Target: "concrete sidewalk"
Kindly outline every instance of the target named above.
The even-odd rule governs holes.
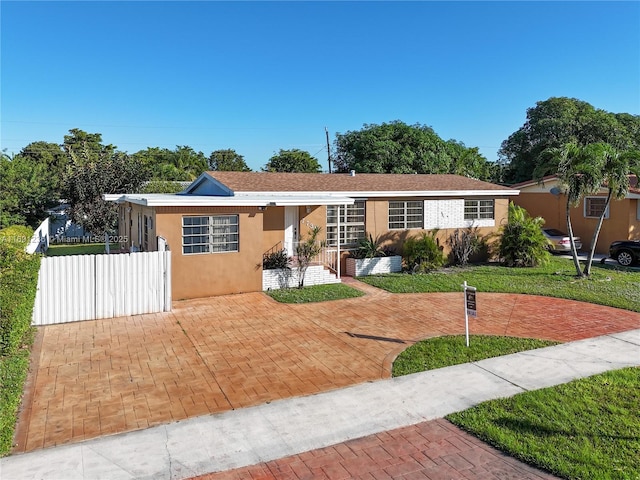
[[[329,392],[277,401],[268,404],[185,420],[144,430],[99,438],[81,443],[10,456],[0,460],[1,479],[58,479],[131,478],[178,479],[260,463],[340,443],[345,441],[442,417],[453,412],[464,410],[483,401],[555,385],[610,370],[640,365],[640,328],[560,345],[392,379],[372,382]]]

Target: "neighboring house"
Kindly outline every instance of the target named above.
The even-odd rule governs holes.
[[[52,243],[79,242],[85,238],[90,236],[90,232],[88,232],[80,225],[73,223],[69,214],[69,205],[65,203],[60,203],[59,205],[48,210],[49,218],[49,233]]]
[[[340,276],[349,249],[357,246],[359,240],[369,234],[400,253],[405,239],[426,230],[439,229],[441,244],[457,227],[478,226],[482,234],[494,233],[506,221],[509,199],[518,194],[517,190],[455,175],[370,174],[319,174],[251,172],[205,172],[180,194],[140,194],[106,195],[106,199],[120,204],[118,233],[124,250],[157,250],[157,237],[162,237],[172,252],[172,279],[174,300],[262,290],[262,259],[265,254],[283,249],[294,256],[296,244],[306,237],[310,226],[319,225],[325,246],[322,258]],[[326,260],[338,256],[339,262]]]
[[[630,182],[631,188],[629,194],[622,200],[612,199],[604,220],[596,248],[596,253],[607,254],[610,243],[616,240],[640,240],[640,189],[637,176],[630,176]],[[520,190],[520,195],[513,201],[527,210],[530,215],[545,218],[545,226],[567,231],[566,212],[566,196],[562,194],[555,195],[551,193],[551,189],[558,188],[558,180],[556,176],[546,177],[540,182],[534,180],[513,185],[513,187]],[[582,199],[577,207],[571,209],[571,219],[574,235],[580,236],[585,250],[590,248],[592,237],[600,215],[604,208],[607,192],[606,188],[602,188],[597,195],[589,195]]]

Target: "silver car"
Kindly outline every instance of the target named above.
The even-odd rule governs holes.
[[[570,252],[571,250],[570,237],[565,233],[559,230],[551,228],[543,228],[542,230],[545,237],[547,238],[549,251],[553,253],[558,252]],[[582,246],[580,237],[574,235],[576,250],[581,250]]]

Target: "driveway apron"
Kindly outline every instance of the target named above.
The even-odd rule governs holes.
[[[261,292],[176,302],[172,312],[39,327],[13,452],[24,452],[213,413],[265,403],[278,399],[310,394],[390,377],[391,364],[397,355],[415,341],[433,336],[464,333],[463,293],[411,294],[390,294],[361,287],[371,292],[366,297],[305,305],[279,304]],[[471,333],[542,338],[563,341],[575,340],[640,328],[640,314],[591,304],[537,296],[479,293],[477,318],[471,321]]]

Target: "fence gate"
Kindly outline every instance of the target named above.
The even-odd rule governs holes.
[[[38,281],[38,286],[31,325],[44,325],[166,311],[171,311],[171,251],[158,251],[123,254],[79,255],[42,258]]]

